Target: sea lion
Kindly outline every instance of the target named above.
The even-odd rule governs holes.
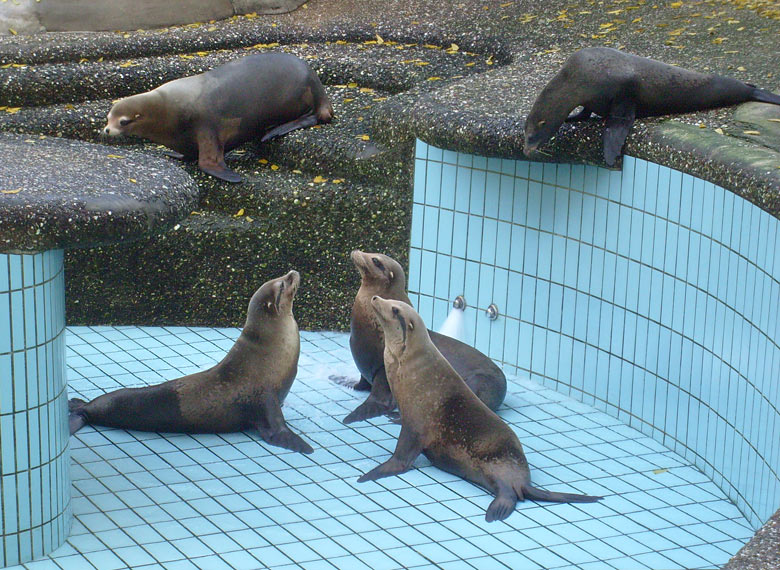
[[[104,132],[107,136],[132,135],[146,138],[173,149],[172,156],[189,160],[197,159],[200,169],[222,180],[240,182],[242,177],[225,166],[224,153],[258,136],[262,142],[298,129],[332,121],[333,109],[320,80],[306,62],[292,55],[283,53],[266,53],[247,56],[216,67],[204,73],[170,81],[148,92],[121,99],[112,106]]]
[[[199,433],[233,432],[256,428],[266,443],[305,453],[313,452],[310,445],[289,429],[282,414],[281,405],[289,391],[297,372],[300,344],[298,328],[292,312],[292,303],[300,281],[297,271],[291,271],[284,276],[267,282],[254,293],[249,304],[246,322],[237,341],[222,361],[210,369],[153,386],[121,389],[102,395],[87,403],[75,398],[69,401],[71,435],[87,424],[145,431]]]
[[[392,412],[397,407],[387,381],[383,355],[384,347],[382,328],[371,306],[371,299],[375,295],[412,305],[405,289],[405,273],[400,264],[391,257],[378,253],[366,253],[355,249],[350,255],[361,276],[361,285],[352,307],[350,346],[355,363],[361,374],[361,379],[354,387],[358,389],[370,389],[371,393],[367,399],[344,419],[344,423],[350,423]],[[489,358],[471,346],[445,335],[429,331],[432,342],[458,372],[472,391],[491,409],[495,410],[501,405],[506,394],[506,378],[500,368]]]
[[[370,303],[383,329],[385,342],[384,358],[387,377],[400,409],[401,429],[396,448],[391,458],[360,477],[358,483],[406,472],[420,453],[424,454],[435,466],[468,480],[492,492],[496,496],[486,511],[486,521],[503,520],[512,513],[518,500],[526,499],[557,502],[595,502],[602,497],[556,492],[539,489],[531,485],[529,468],[520,442],[512,429],[469,390],[464,381],[433,344],[422,320],[412,307],[403,302],[386,300],[375,296]]]
[[[569,57],[561,69],[543,89],[535,101],[525,123],[524,153],[528,157],[542,144],[549,140],[564,122],[583,120],[595,113],[606,119],[606,126],[603,137],[603,151],[606,164],[613,167],[636,118],[690,112],[754,101],[780,105],[780,96],[735,79],[711,74],[705,74],[606,47],[593,47],[580,50]],[[582,112],[569,116],[570,112],[579,106],[583,107]]]

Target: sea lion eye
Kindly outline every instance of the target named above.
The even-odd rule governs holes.
[[[408,327],[410,331],[412,331],[414,330],[414,326],[412,322],[411,321],[408,323]]]
[[[541,120],[537,122],[538,126],[541,126],[547,123],[546,122],[545,120]]]
[[[392,310],[393,315],[398,315],[399,313],[399,311],[397,307],[393,307]]]
[[[380,260],[378,258],[374,257],[373,259],[372,257],[372,261],[375,266],[381,270],[384,270],[384,267]]]
[[[394,274],[391,270],[389,273],[389,276],[391,280],[394,279]]]
[[[131,119],[124,119],[124,118],[119,121],[119,122],[122,127],[129,125],[129,124],[134,121]]]

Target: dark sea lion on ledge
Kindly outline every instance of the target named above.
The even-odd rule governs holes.
[[[222,361],[210,369],[153,386],[121,389],[100,396],[87,403],[75,398],[69,401],[71,435],[86,424],[147,431],[195,433],[218,433],[256,429],[266,443],[305,453],[312,453],[312,449],[302,438],[290,430],[283,417],[281,406],[296,376],[300,347],[298,327],[292,313],[292,304],[300,279],[297,271],[290,271],[287,275],[267,282],[256,291],[250,300],[246,323],[237,341]]]
[[[412,305],[406,292],[405,274],[400,264],[391,257],[378,253],[366,253],[356,250],[350,255],[361,276],[361,285],[353,304],[351,322],[350,346],[354,360],[362,378],[353,388],[371,391],[369,397],[343,420],[346,424],[393,412],[396,407],[386,376],[384,364],[384,345],[382,328],[371,306],[371,300],[374,295],[396,300]],[[495,410],[501,405],[506,394],[506,378],[500,368],[489,358],[474,348],[451,337],[430,331],[430,337],[437,348],[458,372],[472,391],[491,409]]]
[[[524,152],[528,157],[542,144],[548,141],[565,121],[585,120],[594,113],[606,119],[606,126],[603,137],[603,151],[606,164],[613,167],[636,118],[692,112],[753,101],[780,105],[780,96],[732,78],[696,72],[610,48],[594,47],[580,50],[570,56],[561,69],[544,88],[538,96],[526,120]],[[568,115],[579,106],[583,107],[582,111],[573,116]]]
[[[223,154],[250,140],[258,138],[263,142],[297,129],[332,121],[333,109],[320,80],[306,62],[292,55],[283,53],[268,53],[247,56],[216,67],[204,73],[167,82],[151,91],[121,99],[110,110],[104,133],[109,136],[132,135],[146,138],[172,149],[177,158],[197,160],[201,170],[228,182],[240,182],[242,177],[225,166]]]
[[[384,331],[384,361],[390,386],[398,402],[401,418],[401,431],[392,457],[359,478],[358,483],[406,472],[420,453],[424,454],[435,466],[468,480],[492,492],[495,496],[486,513],[487,522],[505,519],[514,511],[517,501],[526,499],[557,502],[594,502],[602,497],[541,490],[531,485],[530,472],[521,444],[513,430],[470,391],[463,380],[432,343],[423,321],[410,305],[399,301],[389,301],[375,296],[370,302]]]

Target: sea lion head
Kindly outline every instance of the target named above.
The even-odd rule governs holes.
[[[300,282],[300,276],[297,271],[292,270],[284,276],[267,281],[255,292],[250,301],[247,319],[247,326],[256,319],[264,320],[281,316],[292,316],[293,300]]]
[[[406,351],[411,341],[421,335],[428,336],[426,327],[419,315],[411,306],[402,301],[384,299],[374,294],[371,300],[371,305],[378,320],[383,328],[385,348],[398,357]]]
[[[537,149],[542,144],[548,141],[557,131],[563,123],[567,115],[565,113],[558,121],[558,118],[553,119],[549,116],[549,112],[543,104],[545,102],[539,97],[534,104],[526,120],[524,128],[524,144],[523,153],[527,156],[531,156]]]
[[[136,133],[144,132],[144,125],[148,124],[150,120],[155,120],[148,114],[148,103],[139,94],[116,101],[107,116],[107,123],[103,130],[103,134],[110,137],[116,137],[122,135],[132,135]]]
[[[360,273],[363,285],[371,286],[376,292],[389,292],[393,289],[405,293],[405,275],[402,267],[397,261],[386,255],[379,253],[370,253],[354,250],[351,254],[351,259]]]

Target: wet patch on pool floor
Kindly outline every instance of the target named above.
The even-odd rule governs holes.
[[[733,504],[701,472],[658,443],[601,412],[527,380],[510,376],[507,398],[498,414],[513,427],[524,445],[535,485],[552,490],[605,495],[601,503],[576,505],[525,502],[504,522],[486,523],[483,515],[492,498],[488,493],[419,459],[409,473],[359,485],[356,478],[392,454],[401,427],[384,418],[346,426],[340,421],[363,396],[327,380],[333,374],[357,376],[345,333],[303,332],[298,375],[283,409],[291,428],[304,436],[316,450],[309,456],[269,447],[253,432],[213,435],[160,434],[87,427],[71,438],[74,525],[66,545],[44,559],[26,564],[25,568],[238,568],[508,568],[583,569],[712,568],[722,566],[754,533]],[[69,327],[67,336],[69,395],[88,399],[119,387],[153,384],[206,368],[219,361],[238,336],[240,330],[184,327]]]

